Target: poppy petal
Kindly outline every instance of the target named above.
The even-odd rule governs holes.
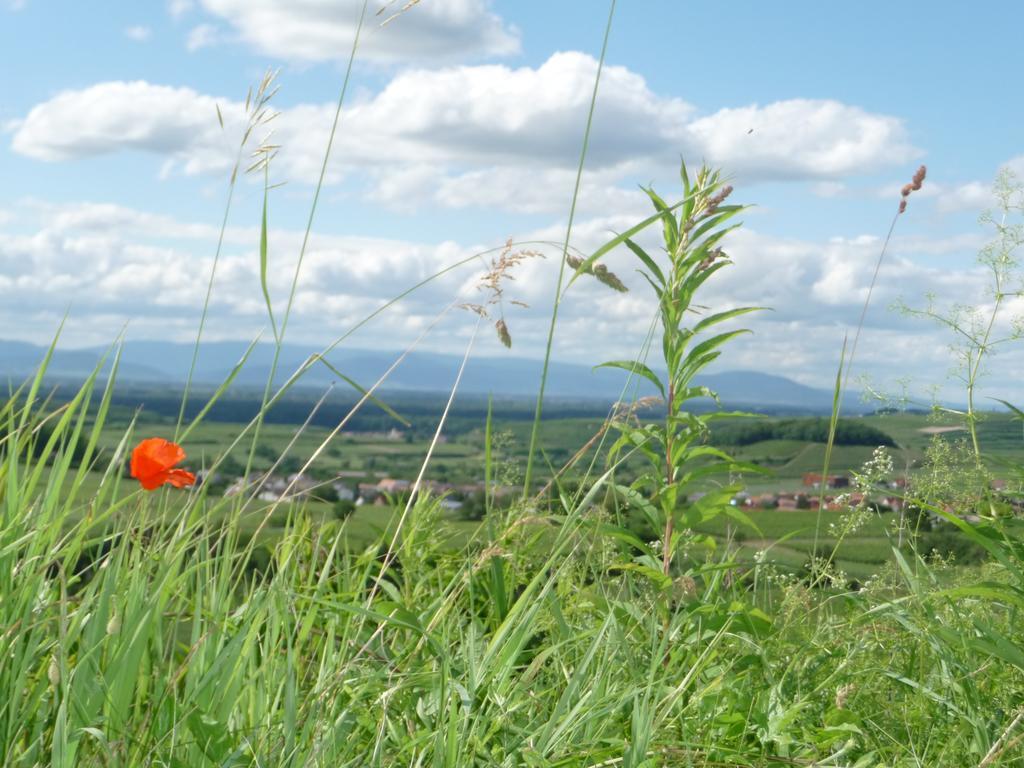
[[[167,482],[179,488],[194,484],[195,476],[191,473],[181,469],[171,468],[186,457],[184,450],[178,444],[159,438],[149,438],[139,443],[132,453],[130,469],[132,476],[138,480],[145,490],[155,490]]]
[[[193,485],[196,479],[194,474],[182,469],[171,469],[165,475],[165,481],[177,488],[181,488]]]
[[[162,486],[165,481],[164,473],[155,473],[153,474],[140,476],[136,476],[144,490],[150,491],[155,490]]]
[[[132,475],[138,477],[152,475],[170,468],[185,458],[185,453],[181,447],[176,444],[160,438],[149,438],[141,442],[134,450],[132,456]]]

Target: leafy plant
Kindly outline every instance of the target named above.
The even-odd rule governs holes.
[[[1005,169],[997,178],[994,189],[997,210],[984,213],[980,220],[994,229],[996,237],[979,252],[978,263],[987,272],[986,301],[978,306],[957,304],[945,309],[937,307],[934,296],[927,296],[925,308],[912,308],[902,303],[896,305],[908,315],[929,319],[949,330],[954,338],[949,347],[956,361],[950,375],[963,385],[966,398],[966,408],[962,410],[936,405],[936,410],[960,417],[969,433],[976,469],[982,469],[982,453],[978,436],[977,424],[983,417],[976,404],[979,381],[984,376],[989,358],[1006,345],[1024,337],[1024,319],[1017,314],[1017,303],[1024,294],[1024,278],[1020,271],[1017,252],[1024,243],[1024,222],[1014,219],[1024,213],[1024,188],[1011,171]]]
[[[702,415],[687,409],[692,400],[705,397],[719,401],[716,393],[695,381],[701,372],[721,355],[721,346],[748,330],[742,329],[720,330],[720,325],[761,308],[739,307],[709,314],[694,300],[705,283],[720,270],[732,263],[720,245],[724,236],[740,224],[730,222],[744,207],[724,204],[733,187],[723,183],[720,173],[703,166],[691,182],[684,162],[680,172],[685,197],[680,205],[671,207],[652,189],[645,190],[657,211],[662,227],[665,258],[655,258],[629,237],[623,241],[640,263],[640,272],[656,295],[661,333],[661,355],[655,368],[642,359],[610,361],[601,366],[626,370],[651,383],[664,405],[664,421],[644,425],[629,417],[613,424],[621,435],[609,452],[613,458],[626,447],[636,449],[646,458],[648,469],[637,478],[626,497],[652,517],[660,513],[659,525],[663,530],[661,571],[668,576],[678,540],[675,523],[681,502],[707,478],[753,467],[740,464],[724,452],[708,444],[710,421],[727,414],[720,412]],[[739,486],[725,485],[687,506],[685,520],[691,523],[703,522],[723,511],[748,519],[728,504]],[[643,499],[648,497],[655,506],[644,504]]]

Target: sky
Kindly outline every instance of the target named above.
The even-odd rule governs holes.
[[[512,241],[564,241],[590,101],[610,8],[603,0],[438,0],[369,2],[329,159],[323,160],[362,8],[362,0],[180,0],[94,4],[30,0],[0,0],[0,61],[7,72],[0,114],[0,337],[47,344],[67,314],[60,342],[68,347],[110,344],[123,331],[127,338],[194,341],[224,223],[204,338],[249,340],[272,332],[260,283],[260,219],[268,180],[268,289],[278,323],[285,312],[319,176],[325,174],[286,327],[287,341],[324,346],[345,335],[348,347],[401,350],[408,345],[461,356],[472,339],[474,354],[540,357],[544,352],[560,259],[556,246],[535,246],[506,286],[504,313],[514,344],[507,353],[488,324],[457,305],[487,301],[479,286],[489,255],[443,275],[362,324],[389,300],[450,265]],[[588,253],[651,212],[641,187],[651,185],[667,200],[679,195],[679,162],[718,166],[736,188],[731,200],[752,205],[725,246],[734,264],[709,282],[699,302],[716,310],[751,304],[770,308],[745,320],[753,334],[732,345],[715,364],[717,370],[757,369],[822,387],[834,380],[843,340],[853,333],[902,187],[923,162],[929,175],[898,222],[866,318],[852,372],[881,390],[955,393],[949,331],[892,309],[897,300],[913,306],[991,305],[978,253],[994,234],[978,217],[995,203],[991,184],[1001,169],[1024,173],[1024,107],[1016,94],[1024,4],[1005,0],[972,7],[953,0],[836,4],[817,1],[709,3],[619,0],[613,15],[570,241]],[[576,281],[560,306],[553,348],[556,359],[592,364],[637,354],[656,310],[628,252],[615,251],[606,263],[631,289],[622,295],[589,280]],[[1012,399],[1024,369],[1024,354],[1004,344],[988,369],[985,392]],[[253,114],[245,99],[269,70],[277,74],[265,117],[241,143]],[[266,173],[245,171],[260,145],[278,147]],[[995,330],[1009,333],[1018,300],[1012,297]],[[656,230],[640,238],[656,252]],[[232,186],[232,168],[240,156],[242,170]]]

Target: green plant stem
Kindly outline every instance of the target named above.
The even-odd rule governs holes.
[[[615,10],[616,0],[611,0],[596,74],[589,107],[570,208],[565,238],[562,249],[551,318],[547,336],[545,352],[534,418],[532,426],[524,476],[523,495],[524,501],[529,495],[532,481],[533,465],[539,436],[544,396],[560,302],[567,254],[568,254],[580,187],[588,149],[600,80],[604,65]]]
[[[308,245],[338,126],[360,40],[369,0],[364,0],[362,6],[334,116],[312,201],[290,289],[285,311],[282,317],[279,333],[276,333],[274,352],[262,399],[262,406],[255,426],[253,439],[246,465],[246,474],[250,473],[263,420],[262,416],[265,411],[276,374],[287,328],[290,318],[301,270]]]
[[[666,489],[673,484],[675,469],[673,459],[673,431],[671,424],[674,416],[675,400],[675,382],[669,381],[668,388],[665,447],[666,453]],[[663,574],[669,576],[672,559],[671,545],[673,532],[675,511],[670,504],[664,505],[666,519],[663,537]]]

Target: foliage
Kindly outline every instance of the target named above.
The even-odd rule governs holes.
[[[657,596],[650,575],[623,567],[622,554],[642,548],[589,506],[606,481],[579,487],[584,496],[568,508],[513,518],[494,535],[451,549],[436,500],[418,499],[396,544],[385,531],[368,546],[347,547],[345,522],[316,524],[302,508],[285,514],[285,530],[267,546],[237,530],[247,501],[185,492],[135,490],[117,502],[119,456],[105,460],[101,484],[85,496],[61,446],[75,431],[87,447],[96,440],[107,416],[102,404],[89,427],[74,409],[54,424],[59,439],[39,458],[6,451],[0,464],[0,589],[0,696],[0,754],[5,765],[335,766],[433,764],[444,766],[588,765],[610,761],[631,765],[976,765],[998,742],[1024,691],[1024,679],[1009,655],[1021,631],[1009,604],[990,604],[988,595],[1010,594],[1002,569],[977,573],[988,592],[977,591],[970,571],[929,564],[911,601],[893,599],[900,574],[883,569],[853,593],[841,579],[819,592],[767,562],[740,566],[729,551],[709,552],[704,578],[673,580],[671,612],[652,611]],[[1019,744],[1002,743],[1005,761],[1022,757]],[[8,406],[3,418],[20,425],[24,413]],[[85,518],[70,514],[82,506],[97,512]],[[983,651],[994,661],[979,667],[975,659]]]
[[[356,508],[355,502],[350,499],[338,499],[333,502],[332,508],[335,517],[340,520],[345,520],[355,512]]]
[[[983,359],[998,340],[972,321],[966,349],[970,446],[937,440],[896,524],[873,506],[893,468],[886,451],[877,452],[855,478],[859,498],[823,537],[796,541],[791,519],[821,523],[822,510],[790,512],[782,532],[782,513],[763,512],[764,531],[731,503],[743,465],[710,444],[711,425],[726,414],[687,411],[689,401],[714,395],[693,380],[739,332],[730,323],[751,307],[708,313],[694,301],[703,284],[729,262],[720,245],[736,212],[718,175],[703,168],[692,183],[683,167],[684,200],[672,208],[648,189],[657,213],[574,266],[612,285],[618,280],[597,259],[620,243],[634,254],[657,299],[661,377],[644,358],[608,363],[649,381],[663,397],[664,421],[641,425],[631,407],[616,413],[610,468],[596,477],[580,464],[605,450],[602,427],[540,493],[513,503],[497,487],[521,476],[512,439],[495,437],[488,404],[483,472],[489,487],[466,507],[482,522],[460,538],[438,499],[421,490],[378,517],[368,538],[355,535],[362,509],[339,499],[330,519],[315,519],[315,502],[260,501],[255,492],[216,497],[208,479],[227,469],[250,476],[254,458],[310,475],[373,393],[349,381],[363,397],[329,419],[330,431],[304,443],[303,427],[277,445],[262,428],[288,391],[276,387],[277,354],[265,390],[203,465],[208,478],[193,489],[144,491],[122,474],[126,458],[140,436],[134,416],[105,451],[100,444],[115,399],[116,357],[105,385],[96,370],[64,405],[39,402],[49,354],[34,378],[0,404],[0,761],[5,766],[188,766],[531,766],[912,766],[1019,765],[1024,759],[1024,628],[1024,545],[1013,497],[988,493],[973,397]],[[198,428],[222,403],[237,370],[200,405],[182,396],[175,437],[197,458]],[[269,265],[265,193],[260,254],[263,296],[280,353],[306,247],[302,246],[287,306],[277,314],[265,280]],[[1015,230],[999,222],[1000,244],[990,252],[998,312],[1011,296],[1004,278]],[[246,104],[251,130],[268,120],[269,74]],[[661,223],[667,261],[648,254],[633,237],[650,223]],[[622,525],[621,503],[649,525],[654,544]],[[644,467],[634,484],[615,485],[624,463],[639,460]],[[844,549],[869,571],[850,579],[837,555]],[[266,173],[275,147],[262,142],[253,167]],[[525,471],[527,493],[540,413],[539,397]],[[875,534],[871,546],[846,539],[857,529]],[[230,458],[250,439],[247,463]],[[965,567],[982,551],[986,562]]]
[[[1009,169],[1004,169],[998,177],[993,191],[998,208],[984,213],[980,220],[994,231],[994,239],[981,250],[977,259],[988,279],[986,300],[979,305],[957,304],[945,309],[937,306],[935,297],[929,294],[925,308],[913,308],[901,302],[897,305],[908,315],[926,318],[949,330],[954,363],[950,375],[963,386],[966,397],[966,409],[960,410],[937,404],[935,410],[960,417],[969,432],[976,468],[982,467],[982,452],[978,434],[978,423],[984,416],[977,404],[977,392],[991,357],[1009,344],[1024,337],[1024,322],[1016,307],[1024,292],[1024,277],[1021,273],[1017,252],[1024,244],[1024,186]]]
[[[831,424],[827,418],[803,418],[801,419],[759,420],[744,423],[721,425],[715,429],[715,441],[725,445],[743,446],[767,440],[798,440],[802,442],[827,443]],[[863,422],[850,419],[840,419],[836,426],[834,445],[895,446],[893,439],[883,431]]]
[[[718,414],[700,414],[687,411],[689,400],[718,397],[707,387],[694,384],[694,379],[721,354],[720,346],[746,331],[739,329],[720,331],[718,327],[757,308],[741,307],[702,316],[696,297],[703,284],[730,262],[721,245],[723,237],[738,226],[727,224],[743,207],[723,204],[733,189],[722,182],[719,173],[702,166],[692,184],[684,163],[680,171],[684,196],[677,213],[651,189],[645,190],[656,210],[661,224],[667,263],[662,265],[630,237],[624,242],[640,263],[640,271],[656,296],[661,334],[660,354],[656,367],[666,371],[662,377],[643,359],[607,362],[604,366],[624,369],[652,384],[664,404],[664,422],[638,424],[630,411],[612,424],[621,436],[609,453],[613,459],[627,448],[642,454],[648,466],[624,495],[627,501],[645,511],[653,523],[660,512],[662,560],[662,572],[667,578],[678,543],[675,521],[680,504],[708,478],[740,469],[739,463],[707,443],[710,423]],[[712,517],[725,509],[738,487],[718,490],[686,508],[686,519],[695,522]],[[688,324],[691,315],[699,318]]]

